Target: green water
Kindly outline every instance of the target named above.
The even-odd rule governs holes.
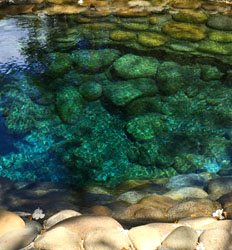
[[[225,175],[231,175],[231,159],[232,155],[231,136],[232,114],[231,107],[232,97],[231,79],[229,74],[230,64],[226,64],[227,58],[221,54],[211,55],[193,51],[197,43],[157,37],[166,42],[166,46],[154,48],[143,46],[134,39],[146,29],[160,33],[160,26],[147,26],[147,18],[134,18],[130,26],[131,18],[117,18],[112,15],[104,18],[90,20],[86,23],[78,23],[75,15],[60,15],[50,17],[39,13],[39,15],[21,15],[0,20],[0,106],[1,116],[0,137],[0,175],[10,178],[15,181],[56,181],[80,185],[95,183],[112,187],[128,179],[148,179],[172,176],[178,174],[209,172]],[[112,39],[112,32],[117,31],[119,27],[127,33],[125,40]],[[159,16],[161,25],[170,20],[170,15]]]

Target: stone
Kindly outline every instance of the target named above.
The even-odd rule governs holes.
[[[208,183],[206,179],[199,175],[194,173],[190,173],[192,174],[186,174],[173,176],[171,177],[166,185],[166,187],[170,189],[170,190],[177,189],[184,187],[197,187],[202,188],[206,187]]]
[[[184,87],[185,81],[183,77],[182,70],[181,66],[178,64],[174,62],[170,62],[166,61],[159,65],[157,72],[156,79],[157,85],[160,91],[167,95],[171,95],[174,94],[180,90]]]
[[[189,217],[182,219],[179,220],[178,223],[183,225],[188,226],[196,230],[201,230],[203,226],[212,224],[213,223],[217,222],[217,219],[214,217],[208,216],[203,216],[199,217]]]
[[[172,4],[172,5],[174,8],[185,9],[196,9],[200,7],[201,6],[201,2],[200,2],[196,0],[175,0]]]
[[[132,191],[134,190],[130,191],[120,194],[117,198],[117,200],[126,201],[132,204],[136,203],[145,196],[144,195],[144,194],[138,191]]]
[[[76,66],[77,70],[82,72],[95,73],[100,72],[104,70],[109,66],[120,56],[120,52],[118,50],[110,49],[102,49],[98,50],[78,50],[73,52],[72,55],[73,61]]]
[[[164,195],[169,197],[173,199],[174,200],[180,200],[188,198],[205,198],[209,195],[202,189],[197,187],[184,187],[176,190],[172,190],[164,194]]]
[[[111,100],[116,106],[124,106],[133,100],[139,97],[150,96],[151,96],[155,95],[158,91],[158,89],[156,85],[154,80],[146,78],[141,78],[137,79],[134,79],[126,81],[120,81],[115,84],[116,83],[110,84],[109,84],[104,88],[104,92],[105,96]]]
[[[227,16],[221,15],[213,15],[208,19],[207,24],[210,28],[218,29],[216,30],[231,31],[232,29],[232,18]]]
[[[202,11],[187,10],[183,10],[176,13],[172,14],[172,18],[176,21],[180,21],[181,22],[197,24],[206,22],[208,18],[206,14]]]
[[[46,232],[35,240],[34,246],[39,249],[50,250],[61,250],[65,249],[70,250],[82,250],[82,241],[80,237],[77,233],[72,232],[64,227],[60,226]]]
[[[129,1],[128,4],[131,8],[136,7],[145,7],[143,8],[148,7],[151,5],[148,1],[138,0],[131,0],[133,1]]]
[[[153,250],[160,246],[162,241],[164,237],[170,233],[176,228],[180,225],[168,223],[151,223],[141,226],[133,227],[128,231],[128,235],[135,248],[138,250]]]
[[[117,10],[116,10],[114,14],[117,17],[145,17],[149,15],[149,12],[145,10],[141,10],[141,8],[121,8]]]
[[[179,250],[185,249],[186,250],[191,250],[195,249],[198,241],[198,235],[196,231],[190,227],[184,226],[180,226],[172,231],[164,240],[162,243],[163,246],[165,246],[173,248]]]
[[[164,36],[157,33],[145,32],[147,33],[141,33],[138,35],[138,39],[137,42],[142,45],[149,48],[161,46],[165,44],[168,40],[167,37]]]
[[[232,41],[232,34],[230,33],[219,31],[212,31],[214,32],[210,32],[209,35],[209,40],[217,42],[227,43],[231,43]]]
[[[113,69],[117,76],[121,77],[125,79],[141,78],[148,77],[154,77],[156,74],[159,63],[158,60],[152,57],[139,56],[131,54],[127,54],[117,59],[113,64]]]
[[[214,221],[214,222],[201,225],[198,226],[198,229],[201,230],[206,230],[217,229],[221,229],[225,230],[231,234],[232,232],[232,221],[230,220],[218,220]]]
[[[106,216],[110,216],[111,218],[113,211],[111,209],[105,206],[97,205],[94,206],[89,209],[89,211],[90,213],[95,215]]]
[[[158,22],[157,17],[155,16],[151,16],[149,19],[149,23],[153,25],[157,24]]]
[[[92,23],[82,24],[81,28],[82,26],[83,28],[95,31],[102,30],[108,31],[113,30],[117,28],[117,25],[113,23],[100,23],[94,22],[96,23]]]
[[[143,31],[148,30],[149,27],[147,23],[123,23],[122,22],[121,27],[125,29],[139,31]]]
[[[216,42],[210,41],[204,41],[200,42],[198,47],[197,48],[198,50],[206,53],[222,55],[228,55],[232,53],[231,46],[232,45],[228,44],[224,43],[224,44]]]
[[[179,204],[175,205],[169,209],[167,213],[170,219],[175,220],[188,217],[207,216],[211,216],[216,210],[221,208],[220,204],[218,203],[205,198],[200,199],[194,198],[190,198],[192,199],[181,201]]]
[[[203,246],[207,246],[207,250],[228,250],[231,243],[231,236],[226,230],[222,229],[210,229],[205,231],[200,235],[199,242],[203,244]]]
[[[59,212],[48,218],[44,223],[44,228],[47,229],[48,229],[53,226],[59,222],[63,220],[74,216],[77,216],[82,215],[78,212],[73,210],[63,210]]]
[[[190,52],[194,51],[197,46],[193,45],[194,44],[179,43],[172,43],[168,46],[170,46],[170,48],[176,51],[189,52]]]
[[[112,250],[127,249],[130,247],[130,243],[128,238],[125,232],[121,229],[112,228],[108,229],[104,228],[100,228],[101,225],[98,226],[100,227],[96,229],[89,232],[86,236],[84,240],[84,249],[87,250]]]
[[[214,179],[209,182],[208,187],[208,191],[209,195],[215,197],[215,199],[217,199],[223,195],[227,194],[228,193],[232,192],[232,177],[219,177],[221,178]]]
[[[170,22],[172,23],[167,23],[163,25],[162,30],[164,33],[172,37],[172,38],[190,41],[199,41],[205,38],[206,36],[206,34],[205,29],[200,27],[188,24],[182,23],[174,23]]]
[[[135,40],[136,38],[136,34],[132,32],[119,30],[116,30],[111,33],[110,34],[110,39],[111,39],[115,41],[122,41]]]
[[[201,68],[201,78],[205,81],[218,80],[222,78],[224,74],[215,66],[207,65],[202,65],[200,66]]]
[[[85,215],[81,215],[79,216],[75,216],[64,220],[58,223],[49,229],[49,231],[54,229],[55,228],[59,227],[63,227],[78,235],[83,239],[86,235],[89,232],[95,229],[100,226],[106,228],[110,229],[111,228],[115,228],[119,227],[122,228],[122,227],[117,221],[110,217],[105,216]]]
[[[79,91],[82,96],[87,100],[90,101],[94,101],[101,97],[103,88],[102,89],[102,85],[96,82],[88,82],[83,84],[79,87]]]
[[[4,235],[5,234],[14,230],[21,229],[22,229],[25,227],[25,223],[17,214],[1,209],[0,212],[0,236]]]

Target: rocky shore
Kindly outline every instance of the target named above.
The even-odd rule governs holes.
[[[0,249],[5,250],[31,249],[58,250],[74,250],[78,249],[93,250],[126,250],[152,250],[156,249],[161,250],[227,250],[232,249],[231,239],[232,227],[232,207],[231,203],[232,191],[232,177],[219,177],[214,174],[203,173],[199,175],[193,174],[175,176],[169,179],[139,180],[130,180],[120,184],[116,189],[112,190],[99,186],[86,187],[81,190],[74,190],[67,186],[61,184],[43,183],[13,183],[5,178],[1,178],[0,183],[1,188],[0,235]]]

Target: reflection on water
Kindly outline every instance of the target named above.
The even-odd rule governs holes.
[[[213,23],[211,28],[180,23],[173,24],[170,15],[166,14],[154,17],[120,18],[111,15],[107,17],[94,19],[72,15],[66,16],[24,15],[0,20],[0,78],[1,82],[0,107],[2,114],[0,128],[1,137],[0,152],[1,176],[7,176],[14,180],[27,181],[31,180],[48,181],[60,181],[80,185],[89,181],[112,186],[128,179],[166,177],[184,173],[197,173],[206,171],[226,175],[231,173],[231,93],[229,64],[222,63],[230,60],[229,43],[221,43],[215,50],[215,41],[208,41],[208,33],[214,39],[230,39],[231,33],[213,33]],[[172,31],[177,28],[183,32],[177,34]],[[197,16],[190,20],[202,19]]]

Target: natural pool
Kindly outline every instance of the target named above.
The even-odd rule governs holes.
[[[113,187],[124,181],[134,179],[150,179],[173,176],[179,174],[209,172],[218,174],[222,176],[231,175],[232,146],[231,141],[232,109],[231,67],[232,61],[232,28],[231,5],[227,11],[218,11],[218,6],[205,2],[203,6],[184,7],[172,5],[172,8],[156,8],[145,13],[144,8],[136,12],[133,6],[128,10],[101,11],[99,6],[96,11],[93,6],[78,14],[67,14],[51,15],[51,6],[34,13],[9,16],[4,16],[0,21],[0,131],[1,135],[0,148],[0,176],[8,177],[14,181],[37,181],[60,182],[81,185],[93,183]]]

